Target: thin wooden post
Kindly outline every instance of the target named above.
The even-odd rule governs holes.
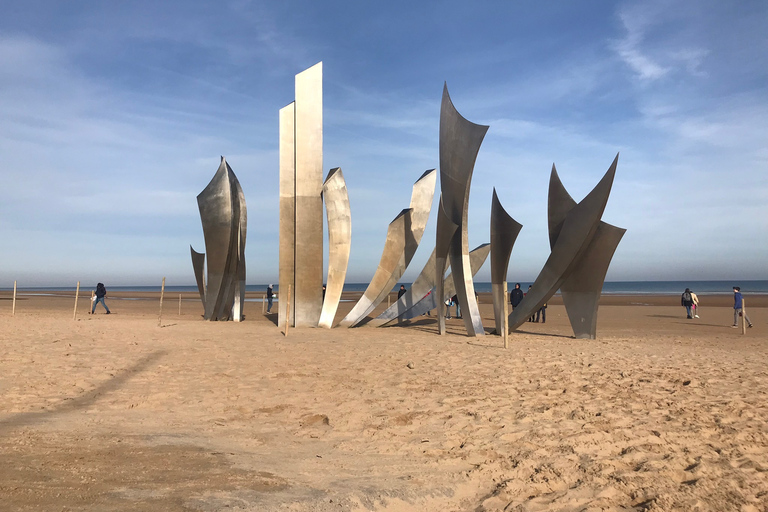
[[[746,335],[747,325],[747,317],[745,301],[746,300],[742,299],[742,334]]]
[[[181,292],[179,295],[179,316],[181,316],[182,297],[182,296]]]
[[[508,306],[509,308],[508,297],[508,284],[505,279],[503,283],[503,320],[502,324],[504,349],[508,349],[508,342],[509,320],[509,313]]]
[[[265,314],[266,310],[266,294],[263,294],[262,299],[262,314]]]
[[[390,292],[387,296],[387,308],[389,308],[391,304],[391,300],[390,298],[391,294]]]
[[[16,301],[17,289],[17,281],[15,280],[14,282],[13,299],[12,316],[15,316]]]
[[[78,281],[77,284],[75,301],[73,315],[73,320],[76,320],[77,304],[79,296],[80,281]]]
[[[161,321],[163,305],[164,292],[165,282],[166,278],[164,277],[163,276],[161,288],[160,303],[158,322],[158,326],[162,326]]]
[[[285,337],[287,337],[290,323],[290,311],[291,299],[290,301],[291,295],[291,285],[288,285],[287,295],[286,314],[286,319],[284,333]]]

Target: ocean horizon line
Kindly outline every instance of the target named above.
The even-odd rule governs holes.
[[[693,281],[677,280],[671,281],[654,280],[650,281],[605,281],[602,293],[609,295],[671,295],[682,293],[685,288],[689,288],[698,294],[731,294],[733,286],[740,286],[743,293],[768,293],[768,280],[703,280]],[[115,285],[106,287],[114,292],[145,292],[160,291],[161,285]],[[25,286],[17,287],[17,291],[65,291],[74,290],[75,286]],[[168,292],[195,292],[199,290],[194,283],[183,285],[169,285],[164,288]],[[364,292],[369,283],[345,283],[344,292]],[[491,289],[491,283],[486,281],[476,281],[475,290],[479,293],[489,293]],[[246,284],[246,292],[265,292],[268,284]],[[401,284],[409,288],[412,282],[404,281],[396,284],[393,288],[393,292],[397,291]],[[534,283],[528,281],[519,281],[524,290]],[[0,291],[13,291],[12,287],[0,287]],[[274,291],[279,294],[279,285],[274,285]],[[90,290],[90,286],[81,286],[81,290]],[[510,290],[514,285],[510,280],[509,285]]]

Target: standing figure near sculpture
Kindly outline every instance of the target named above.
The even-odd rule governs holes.
[[[95,314],[95,310],[97,303],[101,302],[106,311],[106,315],[111,313],[109,309],[106,304],[105,299],[107,292],[105,287],[103,283],[98,283],[96,288],[95,295],[95,299],[92,306],[91,314]]]
[[[512,307],[512,310],[518,306],[523,299],[524,294],[520,287],[520,283],[516,283],[514,289],[510,293],[510,303]]]
[[[452,303],[456,306],[456,314],[455,318],[462,318],[460,308],[458,296],[457,294],[454,294],[452,298],[451,299]]]
[[[681,296],[681,306],[685,307],[688,319],[692,319],[692,310],[693,300],[691,292],[687,287]]]
[[[692,313],[694,318],[700,318],[698,314],[699,304],[699,300],[696,294],[692,291],[690,291],[693,303],[692,306]]]
[[[537,322],[541,321],[541,323],[545,323],[546,321],[546,311],[547,305],[545,302],[537,312],[535,321]]]
[[[740,287],[734,285],[733,289],[734,295],[734,322],[732,327],[738,327],[738,323],[739,317],[743,315],[749,327],[753,327],[752,323],[747,315],[743,312],[743,297],[740,291]]]
[[[400,299],[407,291],[404,285],[400,285],[400,287],[398,291],[398,299]]]
[[[531,313],[531,315],[528,320],[528,322],[536,322],[536,317],[535,313]],[[525,296],[526,296],[530,293],[532,289],[532,285],[529,285],[528,289],[527,290],[524,295]]]
[[[267,308],[266,312],[269,314],[271,312],[271,308],[273,304],[273,295],[274,297],[273,289],[273,285],[269,284],[267,288],[266,294],[267,300]]]

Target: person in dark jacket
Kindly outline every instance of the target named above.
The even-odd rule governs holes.
[[[103,283],[98,283],[96,288],[95,295],[95,299],[93,303],[92,308],[91,314],[95,314],[95,310],[97,303],[101,302],[106,311],[106,315],[111,313],[105,302],[105,298],[107,293],[106,289]]]
[[[748,322],[748,327],[753,327],[752,323],[747,315],[743,312],[743,297],[740,291],[740,287],[734,285],[733,289],[734,295],[734,322],[732,327],[738,327],[738,322],[739,316],[744,315],[744,319]]]
[[[524,296],[523,292],[520,287],[520,283],[516,283],[514,289],[510,293],[510,302],[513,310],[519,305],[522,300]]]
[[[406,289],[404,285],[400,285],[400,287],[398,291],[398,299],[399,299],[406,293]]]
[[[686,310],[688,320],[693,318],[692,314],[692,310],[693,300],[691,292],[687,287],[681,296],[681,304]]]
[[[266,294],[267,300],[267,308],[266,312],[269,313],[271,312],[271,308],[273,304],[273,295],[274,297],[273,289],[273,285],[269,284],[267,288]]]

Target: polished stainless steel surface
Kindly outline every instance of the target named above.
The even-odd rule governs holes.
[[[443,197],[441,193],[438,209],[437,220],[435,256],[435,293],[439,298],[444,296],[445,281],[444,277],[446,268],[448,265],[448,255],[450,246],[454,237],[457,236],[458,229],[458,225],[452,222],[445,213],[443,206]],[[441,335],[446,333],[445,320],[445,305],[443,301],[437,301],[438,327],[438,331]]]
[[[295,76],[295,164],[296,168],[295,189],[295,272],[293,292],[294,300],[294,326],[299,327],[314,327],[318,325],[322,308],[323,258],[324,253],[322,188],[323,182],[323,108],[322,63],[318,63]]]
[[[389,227],[380,263],[368,287],[358,302],[340,323],[341,326],[354,327],[362,322],[390,292],[405,271],[417,249],[424,232],[433,201],[437,175],[436,171],[432,169],[425,172],[416,182],[413,187],[410,208],[402,211]]]
[[[506,211],[501,204],[494,187],[493,192],[490,224],[491,242],[491,277],[494,314],[496,334],[503,334],[504,320],[504,306],[508,299],[504,291],[504,283],[507,278],[508,265],[512,249],[521,229],[522,225],[515,221]]]
[[[205,307],[205,286],[204,275],[205,257],[205,253],[199,253],[193,249],[190,244],[191,257],[193,266],[193,269],[201,300]]]
[[[246,206],[242,190],[236,177],[223,156],[220,166],[210,183],[197,197],[205,241],[207,260],[207,277],[204,298],[205,309],[204,318],[208,320],[228,320],[233,318],[238,321],[242,318],[242,303],[244,290],[245,272],[244,250],[247,224]],[[199,267],[193,253],[193,264],[196,274]]]
[[[295,147],[294,139],[295,133],[295,102],[279,110],[279,271],[278,282],[279,286],[278,315],[278,325],[282,326],[286,325],[286,314],[290,310],[290,326],[294,325],[294,317],[295,309],[292,296],[289,300],[288,288],[294,288],[295,266]]]
[[[564,304],[576,338],[596,339],[598,305],[605,277],[613,255],[626,230],[600,221],[596,233],[584,253],[575,263],[570,273],[560,287]],[[550,246],[554,246],[568,212],[577,204],[566,191],[553,165],[549,191],[548,221],[550,234]]]
[[[468,335],[473,336],[483,336],[484,332],[482,321],[475,297],[469,257],[467,214],[471,180],[475,162],[480,146],[489,127],[472,123],[461,116],[455,108],[448,93],[447,85],[444,85],[440,117],[439,152],[440,156],[441,200],[444,216],[438,216],[438,222],[436,238],[436,263],[437,273],[441,275],[445,270],[446,255],[450,260],[457,295],[463,311],[462,316]],[[455,234],[449,238],[447,252],[442,245],[447,237],[446,233],[452,231],[451,223],[458,226]],[[444,322],[440,326],[440,332],[444,334]]]
[[[509,316],[509,329],[513,330],[519,327],[547,301],[561,286],[570,275],[591,244],[598,229],[601,217],[608,199],[615,174],[618,154],[609,169],[601,180],[589,194],[579,203],[569,209],[570,203],[562,204],[553,201],[549,209],[551,221],[550,236],[552,251],[531,289],[520,304]],[[553,165],[553,172],[551,181],[559,179]],[[558,189],[551,185],[550,191]]]
[[[348,193],[343,174],[341,168],[334,168],[329,173],[323,185],[323,197],[325,202],[329,237],[329,249],[328,272],[325,297],[319,323],[319,327],[331,328],[337,311],[343,288],[348,265],[351,243],[351,214]]]
[[[284,325],[286,312],[290,311],[290,325],[300,327],[317,327],[322,309],[323,259],[322,177],[323,169],[323,114],[322,63],[318,63],[295,76],[295,102],[280,110],[280,262],[279,291],[284,300],[278,301],[278,324]],[[285,293],[291,287],[290,308]]]
[[[438,309],[437,297],[441,296],[433,288],[431,293],[422,295],[420,300],[406,309],[396,317],[374,325],[380,326],[390,324],[396,320],[405,321],[423,315],[434,309]],[[491,250],[490,244],[482,244],[469,253],[472,277],[478,272],[485,262]],[[452,275],[449,273],[444,280],[441,303],[444,305],[444,301],[456,294]],[[434,270],[434,263],[432,267]]]

